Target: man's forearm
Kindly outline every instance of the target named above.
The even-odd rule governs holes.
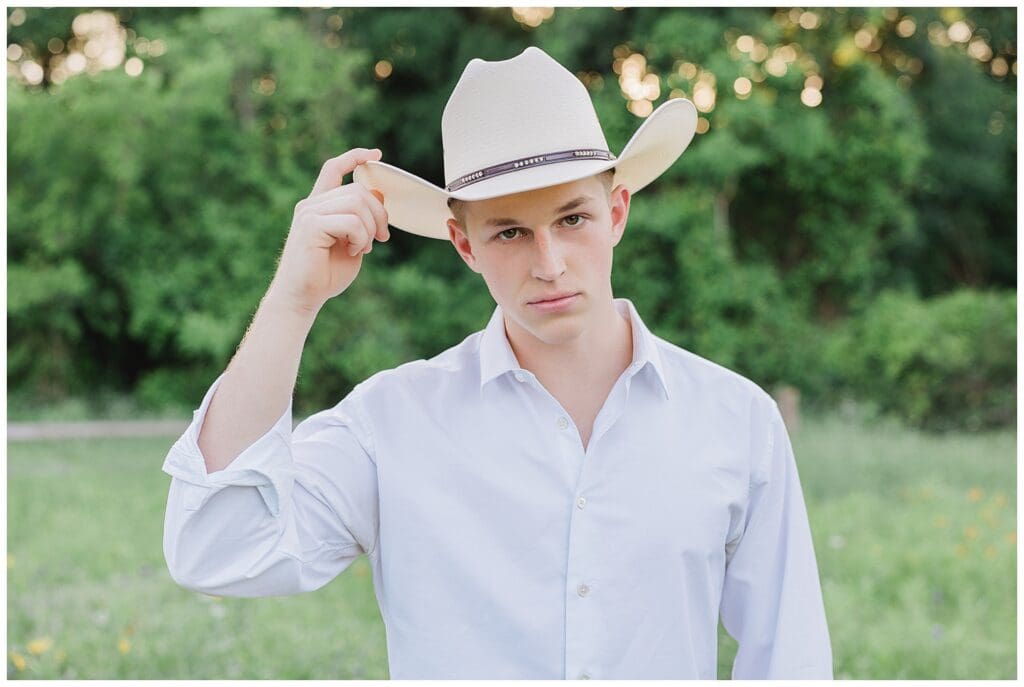
[[[208,474],[224,469],[247,447],[269,430],[286,409],[293,394],[303,347],[317,313],[293,307],[277,297],[272,287],[263,299],[243,340],[220,382],[208,409],[198,440]]]

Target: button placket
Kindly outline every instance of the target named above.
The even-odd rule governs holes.
[[[598,621],[599,608],[595,603],[592,575],[595,571],[595,542],[592,527],[588,522],[589,518],[581,512],[588,501],[582,496],[583,468],[577,483],[577,491],[570,496],[569,513],[570,517],[569,550],[566,572],[566,610],[565,679],[591,679],[579,677],[588,673],[587,668],[593,665],[594,640],[593,629]],[[583,463],[583,452],[579,449],[579,458]]]

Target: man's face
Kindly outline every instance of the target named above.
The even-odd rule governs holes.
[[[469,267],[482,275],[493,297],[506,315],[508,326],[550,345],[556,345],[577,338],[610,313],[612,254],[624,231],[630,200],[629,192],[622,185],[613,189],[610,195],[599,178],[591,177],[560,185],[464,204],[465,228],[452,219],[448,223],[451,240]]]

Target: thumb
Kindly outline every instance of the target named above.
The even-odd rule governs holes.
[[[381,150],[375,149],[355,148],[325,162],[311,192],[310,197],[320,194],[328,190],[341,186],[343,177],[351,172],[359,165],[367,161],[377,161],[381,159]]]

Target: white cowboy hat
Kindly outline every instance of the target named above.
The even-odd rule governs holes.
[[[542,50],[531,46],[513,58],[500,61],[470,60],[454,89],[442,114],[442,137],[446,188],[441,188],[399,168],[382,162],[369,161],[355,168],[354,180],[369,188],[381,190],[391,226],[422,236],[448,240],[449,199],[481,200],[559,184],[592,176],[614,167],[614,185],[622,184],[633,194],[662,174],[685,150],[694,136],[697,119],[696,109],[690,101],[679,97],[665,102],[648,116],[617,157],[610,152],[587,90],[580,80]]]

